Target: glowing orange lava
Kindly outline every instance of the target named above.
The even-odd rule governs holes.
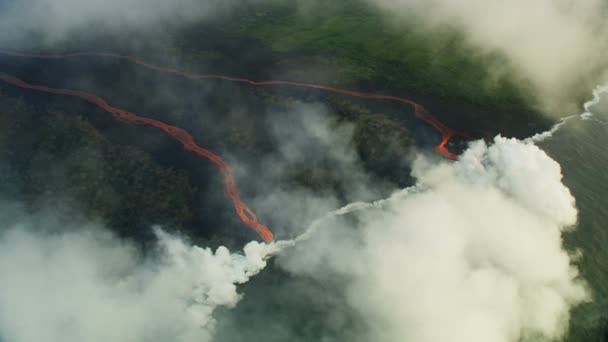
[[[283,85],[296,87],[311,88],[367,99],[379,99],[393,101],[403,103],[413,107],[417,118],[424,121],[434,127],[441,135],[441,141],[435,148],[436,152],[449,159],[457,160],[458,156],[447,149],[446,145],[452,137],[457,135],[466,136],[465,134],[455,131],[444,124],[434,116],[427,111],[422,105],[409,99],[395,96],[385,95],[354,91],[346,89],[329,86],[296,82],[276,80],[258,81],[222,75],[208,74],[198,74],[190,73],[176,69],[164,67],[152,64],[145,61],[141,58],[136,56],[119,54],[107,52],[81,52],[62,54],[49,55],[25,53],[0,49],[0,54],[18,57],[23,57],[49,59],[61,59],[73,57],[84,57],[88,56],[107,57],[128,60],[141,66],[158,71],[174,74],[183,77],[191,79],[219,79],[258,86]]]
[[[258,222],[257,217],[241,200],[236,185],[233,173],[229,165],[219,156],[208,150],[197,145],[191,135],[183,129],[149,118],[141,117],[131,112],[113,107],[106,102],[103,98],[86,92],[71,90],[54,88],[27,83],[13,76],[4,73],[0,73],[0,80],[22,88],[40,91],[60,95],[64,95],[78,97],[99,107],[112,114],[115,119],[127,123],[153,126],[159,128],[181,143],[185,149],[208,159],[216,165],[224,177],[225,192],[232,201],[237,214],[244,223],[251,228],[256,231],[265,242],[269,243],[273,241],[273,235],[269,228]]]
[[[100,97],[83,91],[54,88],[27,83],[10,74],[0,73],[0,80],[22,88],[40,91],[55,94],[77,97],[94,104],[112,114],[115,119],[127,123],[153,126],[159,128],[181,143],[185,149],[208,159],[216,165],[224,177],[225,192],[232,201],[237,214],[244,223],[258,233],[263,240],[268,243],[273,241],[273,235],[269,228],[259,223],[255,214],[241,201],[232,170],[225,160],[207,149],[200,147],[186,130],[170,125],[154,119],[142,117],[128,111],[113,107]],[[448,127],[430,113],[420,104],[406,98],[350,90],[329,86],[296,82],[275,80],[259,81],[214,74],[198,74],[188,73],[177,69],[162,67],[149,63],[138,57],[105,52],[82,52],[52,55],[46,55],[0,50],[0,54],[18,57],[53,59],[90,56],[105,57],[128,60],[141,66],[157,71],[164,72],[191,79],[218,79],[258,86],[282,85],[296,87],[311,88],[367,99],[378,99],[398,102],[412,106],[416,117],[434,127],[441,134],[441,142],[434,148],[437,153],[448,159],[457,160],[458,156],[448,150],[446,146],[450,139],[455,135],[466,136]]]

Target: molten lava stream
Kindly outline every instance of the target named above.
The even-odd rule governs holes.
[[[183,129],[149,118],[141,117],[131,112],[110,106],[102,97],[80,91],[55,88],[31,84],[23,81],[11,75],[0,73],[0,80],[21,88],[45,92],[53,94],[70,96],[80,98],[97,106],[110,113],[116,120],[127,123],[152,126],[159,128],[181,143],[185,149],[208,159],[216,165],[224,176],[224,185],[227,196],[232,200],[236,213],[244,223],[258,233],[263,240],[268,243],[273,242],[273,234],[269,228],[258,222],[257,218],[250,208],[240,199],[233,173],[229,165],[219,156],[208,150],[198,146],[191,135]]]
[[[105,57],[128,60],[143,67],[162,72],[174,74],[183,77],[191,79],[217,79],[259,86],[281,85],[305,88],[311,88],[361,98],[386,100],[403,103],[413,107],[417,118],[428,123],[436,129],[441,136],[441,143],[435,147],[435,151],[439,154],[448,159],[457,160],[458,156],[447,149],[447,144],[452,137],[456,135],[466,137],[466,134],[454,130],[445,125],[437,118],[431,114],[420,104],[409,99],[395,96],[361,92],[335,87],[322,85],[278,80],[256,81],[243,78],[232,77],[223,75],[207,74],[198,74],[190,73],[176,69],[164,67],[152,64],[145,61],[141,58],[136,56],[119,54],[108,52],[79,52],[64,54],[47,55],[27,53],[0,49],[0,54],[17,57],[37,58],[46,59],[63,59],[73,57],[85,57],[90,56]]]
[[[112,114],[116,120],[133,124],[154,126],[163,130],[173,138],[181,143],[185,149],[208,159],[216,165],[224,177],[225,192],[232,201],[237,214],[244,223],[258,233],[263,240],[267,242],[273,241],[273,234],[267,227],[259,223],[253,211],[242,202],[239,195],[231,168],[221,157],[208,150],[197,145],[191,135],[183,129],[149,118],[141,117],[131,112],[112,107],[102,98],[92,94],[80,91],[54,88],[27,83],[11,75],[0,73],[0,80],[22,88],[35,90],[50,93],[77,97],[94,104]],[[448,159],[457,160],[458,156],[448,150],[447,145],[451,138],[456,135],[466,137],[466,134],[451,129],[430,113],[420,104],[409,99],[395,96],[361,92],[330,86],[296,82],[275,80],[259,81],[214,74],[195,74],[171,68],[162,67],[149,63],[138,57],[107,52],[82,52],[52,55],[46,55],[26,53],[4,50],[0,50],[0,54],[17,57],[52,59],[63,59],[73,57],[83,57],[88,56],[105,57],[128,60],[146,68],[191,79],[217,79],[247,84],[255,86],[265,86],[280,85],[316,89],[360,98],[385,100],[399,102],[413,107],[415,116],[435,128],[441,136],[441,142],[434,148],[437,153]]]

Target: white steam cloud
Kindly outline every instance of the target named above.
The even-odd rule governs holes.
[[[277,242],[269,245],[253,242],[246,245],[243,253],[230,253],[224,246],[215,251],[190,245],[181,239],[156,230],[159,248],[155,257],[143,257],[130,245],[95,227],[69,227],[61,233],[41,233],[34,222],[5,223],[0,228],[0,340],[20,342],[39,341],[212,341],[216,323],[213,314],[217,307],[233,308],[241,298],[236,286],[246,282],[266,266],[266,258],[280,252],[279,264],[290,272],[345,286],[344,290],[350,307],[365,319],[366,329],[361,341],[393,342],[397,341],[509,342],[555,340],[567,333],[570,308],[589,299],[587,288],[572,262],[573,256],[562,248],[562,233],[576,225],[577,215],[574,198],[563,184],[560,166],[530,141],[524,142],[499,136],[489,145],[481,141],[473,142],[458,162],[434,162],[421,157],[414,162],[414,176],[420,181],[416,186],[397,192],[390,199],[369,203],[353,203],[318,218],[305,233],[294,240]],[[309,127],[328,146],[349,143],[343,135],[336,141],[329,138],[326,123]],[[346,153],[340,173],[360,167],[350,154]],[[605,89],[599,86],[585,109],[596,106]],[[314,211],[335,204],[334,200],[319,199]],[[286,145],[285,156],[291,156],[300,144]],[[316,200],[311,194],[305,194],[307,208]],[[288,213],[299,209],[282,206]]]
[[[244,249],[244,254],[232,254],[222,246],[215,252],[194,246],[158,230],[159,252],[157,258],[143,257],[131,246],[93,228],[80,228],[77,233],[33,233],[30,223],[8,224],[0,235],[0,338],[9,341],[174,341],[212,341],[215,323],[213,312],[218,307],[234,307],[240,298],[236,287],[266,267],[266,258],[283,250],[278,263],[288,271],[335,283],[332,279],[346,279],[344,291],[351,307],[365,319],[366,333],[361,339],[383,342],[401,341],[510,342],[559,339],[567,331],[570,308],[588,299],[587,289],[568,253],[562,247],[561,235],[576,223],[577,215],[574,198],[562,183],[560,166],[535,145],[498,136],[490,146],[481,141],[473,143],[458,162],[436,164],[420,157],[414,164],[414,174],[420,182],[417,186],[396,193],[388,199],[372,203],[353,203],[319,218],[305,234],[293,241],[281,241],[269,245],[251,242]]]
[[[235,286],[246,281],[266,266],[265,258],[273,247],[251,241],[244,249],[244,254],[230,253],[224,246],[215,251],[188,245],[183,240],[157,230],[160,252],[159,259],[143,259],[133,247],[95,228],[81,229],[77,232],[48,234],[35,233],[21,223],[10,227],[3,227],[4,233],[0,233],[0,340],[16,342],[47,341],[51,342],[80,341],[162,341],[193,342],[210,341],[215,323],[212,314],[217,306],[232,307],[241,299]]]
[[[517,342],[528,339],[551,340],[564,336],[571,308],[589,298],[586,287],[572,263],[573,256],[562,248],[562,233],[576,224],[577,212],[574,199],[562,182],[560,166],[532,143],[497,137],[491,145],[475,141],[458,162],[434,164],[420,157],[413,166],[420,185],[378,203],[354,203],[315,221],[311,229],[297,240],[268,245],[250,242],[239,255],[221,247],[216,251],[191,245],[158,230],[159,254],[156,258],[141,257],[132,246],[94,228],[62,233],[34,233],[30,223],[6,224],[0,228],[0,340],[13,342],[114,341],[211,341],[215,324],[213,313],[217,307],[233,307],[241,299],[236,287],[266,267],[265,259],[285,246],[296,246],[280,257],[280,265],[291,272],[321,279],[339,276],[349,278],[345,290],[350,305],[367,320],[370,341],[463,342]],[[471,43],[488,53],[499,51],[544,95],[550,107],[580,78],[592,72],[602,75],[607,32],[601,0],[539,0],[535,2],[487,0],[372,0],[393,13],[406,13],[424,17],[429,29],[448,24],[463,30]],[[42,28],[53,40],[95,20],[125,25],[199,19],[228,8],[233,1],[159,0],[36,0],[0,2],[0,42],[23,39],[23,34]],[[374,194],[360,176],[354,156],[341,150],[334,158],[341,160],[336,173],[352,172],[353,194]],[[299,208],[286,208],[284,197],[269,199],[262,208],[267,212],[283,208],[276,221],[287,222]],[[281,156],[283,164],[293,164],[292,155],[309,140],[290,134]],[[306,194],[306,212],[317,212],[336,202],[332,196],[317,202],[316,194]],[[323,133],[315,137],[330,149],[336,140],[336,131],[311,125],[309,130]],[[302,201],[290,198],[288,202],[302,207]],[[597,88],[596,99],[607,89]]]
[[[432,164],[421,158],[415,164],[415,172],[421,183],[414,189],[400,193],[366,211],[357,211],[358,224],[335,222],[309,236],[311,242],[296,246],[293,252],[279,259],[284,267],[292,272],[318,278],[344,276],[348,278],[346,291],[350,304],[365,317],[370,326],[369,341],[394,341],[515,342],[532,337],[536,340],[550,340],[561,337],[567,329],[570,308],[588,299],[587,290],[571,261],[571,256],[562,248],[561,234],[576,223],[577,215],[574,198],[562,183],[560,166],[536,146],[511,139],[497,137],[491,146],[475,141],[457,163]]]
[[[608,77],[606,73],[606,47],[608,35],[608,25],[606,19],[606,2],[602,0],[512,0],[508,1],[494,0],[368,0],[395,15],[408,15],[422,19],[417,21],[431,29],[448,26],[455,27],[463,31],[468,42],[481,49],[483,53],[501,52],[525,78],[531,81],[545,101],[544,105],[563,114],[563,100],[574,101],[570,89],[586,77],[599,77],[595,82],[606,82],[600,77]]]

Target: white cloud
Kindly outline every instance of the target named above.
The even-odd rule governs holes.
[[[494,0],[368,0],[389,12],[391,16],[411,15],[417,17],[428,28],[435,28],[444,25],[450,25],[463,31],[468,41],[486,53],[499,51],[503,53],[509,60],[538,90],[544,105],[563,114],[564,108],[559,106],[566,100],[570,101],[574,100],[571,87],[586,77],[601,77],[602,70],[606,71],[606,43],[608,36],[608,26],[605,19],[606,6],[603,0],[512,0],[508,1]],[[607,81],[598,79],[597,82]]]
[[[210,341],[215,323],[212,313],[217,306],[233,307],[240,300],[236,285],[245,282],[267,265],[264,259],[273,247],[253,241],[245,247],[244,254],[231,253],[223,246],[214,252],[210,250],[188,245],[182,240],[157,230],[160,252],[159,258],[144,258],[131,246],[94,227],[79,227],[78,232],[50,233],[33,233],[30,227],[22,223],[6,227],[0,237],[0,339],[15,342],[47,341],[51,342],[140,341]]]
[[[586,289],[561,242],[561,233],[577,221],[573,197],[561,181],[560,166],[534,145],[498,137],[491,146],[476,141],[457,163],[431,164],[420,158],[415,164],[417,175],[421,183],[416,190],[397,194],[377,208],[357,213],[358,224],[333,221],[309,237],[311,242],[296,247],[292,253],[280,259],[283,266],[290,271],[319,278],[341,275],[351,279],[346,289],[350,304],[365,317],[371,328],[370,334],[375,341],[393,341],[516,342],[527,336],[548,339],[561,337],[567,328],[570,307],[587,299]]]

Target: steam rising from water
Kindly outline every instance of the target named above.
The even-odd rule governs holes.
[[[531,335],[548,339],[561,337],[566,331],[570,307],[588,299],[586,289],[561,242],[561,233],[575,224],[577,214],[571,194],[562,183],[559,165],[534,145],[497,137],[491,145],[475,141],[458,162],[436,164],[421,158],[415,164],[420,183],[418,189],[399,194],[367,211],[356,212],[359,224],[338,221],[312,235],[309,241],[279,259],[287,270],[326,281],[337,274],[349,278],[346,290],[349,301],[371,324],[370,338],[376,341],[473,341],[514,342]]]
[[[218,307],[233,307],[240,300],[236,285],[246,282],[266,266],[266,258],[279,252],[279,264],[290,272],[323,280],[337,276],[349,278],[345,290],[350,305],[369,322],[369,338],[378,341],[396,341],[515,342],[528,337],[551,339],[562,337],[566,330],[570,308],[588,299],[586,287],[561,244],[561,233],[575,225],[577,214],[574,199],[562,183],[560,166],[532,143],[498,137],[489,145],[480,141],[474,142],[458,162],[434,162],[420,156],[414,164],[414,174],[420,182],[416,187],[397,192],[388,199],[372,203],[352,203],[317,220],[300,238],[269,244],[250,242],[244,249],[244,254],[232,254],[223,246],[215,251],[190,245],[181,239],[156,230],[159,246],[158,257],[144,260],[127,244],[97,230],[81,229],[76,233],[34,234],[25,223],[5,227],[0,237],[0,273],[3,277],[0,299],[0,336],[9,341],[95,341],[118,340],[141,341],[212,341],[215,323],[213,312]]]
[[[33,233],[27,225],[19,224],[11,227],[2,227],[4,232],[0,234],[0,272],[2,276],[0,296],[0,338],[4,341],[88,341],[168,341],[191,342],[210,341],[215,324],[212,314],[216,307],[233,307],[240,299],[235,285],[245,282],[266,266],[264,259],[270,250],[268,245],[252,242],[245,246],[244,254],[230,253],[224,246],[215,251],[190,245],[181,239],[156,230],[159,246],[159,258],[143,260],[130,245],[92,227],[79,227],[78,232],[49,234]]]
[[[143,257],[131,246],[94,227],[68,227],[61,233],[34,233],[33,222],[3,223],[0,231],[0,338],[7,341],[182,341],[212,341],[215,324],[213,313],[219,307],[233,308],[241,297],[236,288],[263,269],[269,256],[278,254],[278,263],[289,272],[326,281],[338,276],[349,279],[344,288],[349,304],[369,323],[368,340],[391,341],[517,342],[523,339],[548,340],[560,338],[566,332],[570,308],[589,299],[586,286],[572,263],[573,256],[562,248],[562,233],[576,224],[577,212],[574,199],[562,182],[561,167],[534,144],[535,137],[525,142],[498,137],[491,143],[473,142],[458,162],[437,162],[420,156],[414,163],[414,174],[419,182],[415,187],[397,192],[388,199],[371,203],[352,203],[319,219],[302,235],[294,240],[266,244],[253,242],[246,245],[243,253],[231,253],[222,246],[216,251],[191,245],[182,239],[156,229],[159,251],[155,257]],[[597,87],[592,100],[585,104],[585,117],[598,105],[600,96],[608,91],[607,87]]]

